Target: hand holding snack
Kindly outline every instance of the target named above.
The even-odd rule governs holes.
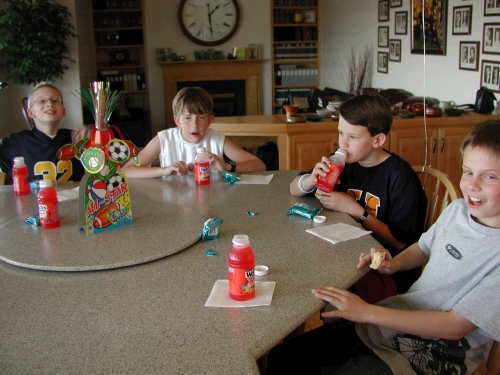
[[[370,268],[373,269],[378,269],[385,258],[385,252],[381,251],[376,251],[372,256],[372,263],[370,264]]]
[[[383,248],[371,248],[369,253],[363,253],[360,255],[359,262],[356,268],[360,269],[369,264],[371,269],[375,269],[382,273],[387,274],[391,274],[395,271],[382,266],[382,262],[392,261],[392,257],[389,251]]]

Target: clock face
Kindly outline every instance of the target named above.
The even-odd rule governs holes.
[[[184,34],[190,39],[196,43],[201,45],[210,46],[221,44],[230,38],[235,33],[239,20],[239,7],[235,0],[182,0],[179,9],[179,21]]]

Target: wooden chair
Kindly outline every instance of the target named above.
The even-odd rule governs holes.
[[[428,200],[428,204],[424,227],[425,231],[430,228],[437,219],[440,214],[446,207],[451,202],[461,197],[461,193],[458,187],[449,178],[445,173],[431,167],[425,166],[413,166],[414,171],[416,172],[420,179]]]
[[[4,172],[0,172],[0,185],[4,185],[5,184],[5,180],[6,174]]]
[[[28,99],[29,98],[25,97],[21,100],[21,105],[22,113],[29,127],[32,128],[36,125],[35,124],[34,120],[30,117],[28,115],[27,111],[29,107],[28,106]]]
[[[457,187],[448,177],[445,173],[430,167],[425,166],[414,166],[413,168],[420,178],[428,200],[428,207],[425,224],[425,230],[431,227],[441,212],[445,209],[447,205],[461,196],[460,190]],[[495,341],[491,349],[488,357],[473,373],[473,375],[481,375],[500,374],[500,343]]]

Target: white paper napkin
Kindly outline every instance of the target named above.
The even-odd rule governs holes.
[[[68,190],[61,190],[57,191],[58,201],[61,202],[67,200],[75,199],[78,198],[79,191],[79,187],[78,187]]]
[[[307,229],[306,232],[310,233],[328,241],[334,244],[352,239],[355,239],[367,235],[371,233],[371,231],[367,231],[358,227],[343,223],[336,223],[338,224],[323,226],[311,229]]]
[[[244,174],[239,176],[240,180],[235,182],[235,184],[269,184],[271,181],[274,175],[273,174],[267,175],[246,175]]]
[[[229,297],[228,288],[228,280],[217,280],[213,287],[210,295],[205,303],[205,307],[245,307],[270,306],[276,283],[272,281],[266,282],[256,281],[255,283],[256,297],[247,301],[235,301]]]

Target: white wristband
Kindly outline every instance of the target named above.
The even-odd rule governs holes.
[[[313,192],[315,188],[314,187],[310,190],[305,190],[302,186],[302,181],[306,176],[310,176],[310,174],[305,174],[301,176],[298,182],[298,187],[300,191],[306,194],[312,193]]]

